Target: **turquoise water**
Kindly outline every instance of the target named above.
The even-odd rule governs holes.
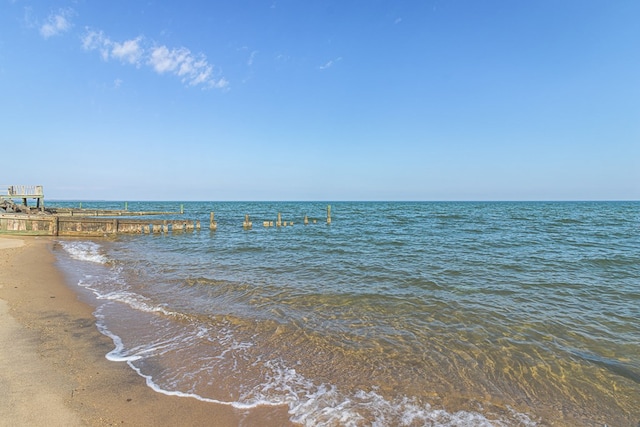
[[[326,225],[326,203],[190,203],[184,203],[184,217],[203,221],[201,232],[119,237],[91,240],[59,240],[55,250],[62,266],[79,288],[94,295],[99,328],[114,339],[113,360],[125,360],[157,390],[248,408],[260,405],[286,405],[291,420],[306,425],[595,425],[638,426],[640,414],[640,202],[407,203],[332,202],[332,224]],[[180,203],[127,203],[130,210],[180,211]],[[265,228],[262,221],[275,221],[280,211],[283,221],[294,221],[293,227]],[[83,202],[85,208],[123,208],[123,203]],[[208,230],[209,212],[214,210],[219,227],[214,233]],[[241,228],[245,213],[254,221],[251,231]],[[306,214],[312,223],[302,225]]]

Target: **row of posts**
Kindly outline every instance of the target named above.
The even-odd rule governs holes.
[[[291,221],[282,221],[281,213],[277,213],[277,220],[275,223],[275,227],[280,227],[293,226],[295,222]],[[252,223],[248,214],[246,214],[243,223],[243,229],[252,229]],[[210,212],[210,230],[217,230],[217,223],[215,220],[214,212]],[[331,223],[331,207],[329,204],[327,207],[327,214],[326,223],[330,225]],[[264,227],[273,227],[275,222],[271,221],[264,221],[263,224]],[[303,225],[309,225],[309,219],[306,214],[303,219]],[[312,223],[317,223],[317,220],[313,219]]]

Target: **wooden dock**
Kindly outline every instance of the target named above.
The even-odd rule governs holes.
[[[44,210],[44,195],[43,186],[39,185],[7,185],[0,188],[6,188],[6,192],[0,192],[0,201],[5,200],[10,200],[21,199],[24,206],[28,206],[28,199],[35,199],[37,208]]]

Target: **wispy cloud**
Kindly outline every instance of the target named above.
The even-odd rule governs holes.
[[[320,66],[319,67],[320,70],[324,70],[330,68],[336,64],[338,62],[342,60],[342,57],[338,57],[338,58],[330,60],[324,64]]]
[[[250,53],[249,58],[247,62],[248,67],[249,66],[252,66],[255,58],[258,52],[259,51],[255,50]]]
[[[106,37],[102,31],[98,31],[87,29],[85,33],[82,37],[82,45],[85,50],[98,50],[100,53],[103,60],[108,60],[109,58],[112,46],[112,41],[107,37]]]
[[[50,37],[55,36],[68,31],[72,26],[71,22],[74,12],[72,9],[60,9],[58,12],[52,13],[48,16],[46,22],[40,26],[40,33],[46,40]]]
[[[228,88],[228,81],[214,73],[214,67],[207,60],[203,54],[193,54],[187,47],[172,48],[162,45],[145,46],[145,39],[141,36],[121,42],[113,41],[102,32],[87,28],[82,40],[83,49],[90,51],[97,50],[105,61],[112,59],[137,66],[146,65],[159,74],[171,74],[177,76],[186,86],[199,86],[205,88]]]
[[[170,73],[180,77],[182,82],[190,86],[194,86],[201,85],[210,87],[223,88],[229,84],[224,78],[216,79],[213,74],[213,66],[209,64],[204,55],[195,55],[188,49],[183,47],[170,49],[163,45],[152,48],[148,61],[148,63],[158,74]]]

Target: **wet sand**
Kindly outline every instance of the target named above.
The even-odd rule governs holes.
[[[55,268],[55,259],[50,250],[52,239],[39,237],[1,237],[0,242],[0,396],[0,426],[28,425],[33,426],[79,426],[145,425],[166,426],[182,425],[197,426],[272,426],[290,425],[285,407],[265,407],[246,411],[189,398],[170,396],[155,392],[127,364],[108,361],[104,355],[114,348],[111,340],[97,331],[92,313],[94,308],[80,301],[76,293],[68,286],[62,273]]]

